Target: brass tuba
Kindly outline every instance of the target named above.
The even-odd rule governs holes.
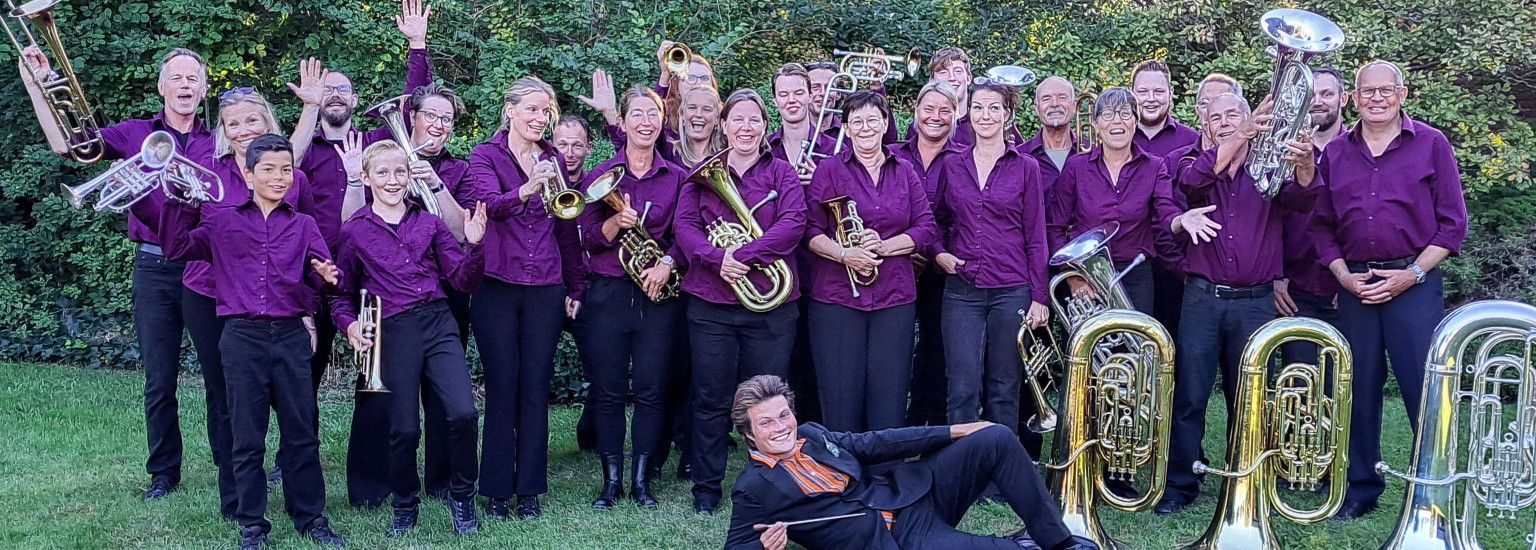
[[[871,87],[889,80],[900,80],[909,75],[915,76],[921,67],[921,56],[916,49],[910,50],[906,56],[887,55],[883,48],[874,48],[863,52],[842,50],[834,50],[832,55],[839,58],[839,72],[849,74],[858,81],[867,83]]]
[[[1345,35],[1335,23],[1324,17],[1302,9],[1272,9],[1261,16],[1259,22],[1262,32],[1275,43],[1271,50],[1277,61],[1273,81],[1268,95],[1273,99],[1271,130],[1256,135],[1251,142],[1253,148],[1246,159],[1246,168],[1259,191],[1268,197],[1275,197],[1283,182],[1292,178],[1295,166],[1284,159],[1288,143],[1302,135],[1309,135],[1315,130],[1310,121],[1310,109],[1313,96],[1312,70],[1305,62],[1314,55],[1334,51],[1344,45]]]
[[[376,294],[370,294],[364,288],[360,293],[360,303],[358,320],[364,323],[364,337],[370,341],[372,345],[366,349],[355,349],[353,363],[358,372],[359,378],[357,390],[361,392],[384,393],[391,392],[385,386],[382,380],[381,359],[382,329],[382,307],[380,297]]]
[[[1392,469],[1383,461],[1374,466],[1378,472],[1406,480],[1404,505],[1396,528],[1383,549],[1482,549],[1477,533],[1479,509],[1488,517],[1513,518],[1518,513],[1523,519],[1536,503],[1536,468],[1531,459],[1536,447],[1536,368],[1536,307],[1511,301],[1487,300],[1460,307],[1445,318],[1432,335],[1422,387],[1423,392],[1411,465],[1406,474]],[[1469,402],[1466,428],[1461,427],[1463,399]],[[1461,389],[1470,380],[1470,392]]]
[[[779,195],[773,190],[758,204],[748,208],[738,190],[734,178],[725,164],[724,158],[731,149],[726,149],[703,161],[690,175],[687,181],[707,187],[720,197],[736,215],[738,222],[731,222],[722,218],[710,223],[706,229],[711,245],[723,249],[745,245],[762,236],[764,232],[752,215],[756,210]],[[731,284],[733,291],[743,306],[750,311],[762,313],[773,310],[785,302],[793,290],[794,281],[793,274],[784,260],[779,259],[764,267],[759,267],[770,281],[770,288],[765,292],[759,291],[746,276]]]
[[[618,260],[626,273],[637,286],[644,287],[643,271],[655,266],[666,253],[645,227],[645,220],[652,205],[647,202],[638,222],[633,228],[623,231],[618,242]],[[587,203],[604,202],[617,213],[629,206],[618,192],[620,182],[627,168],[623,165],[618,165],[600,175],[589,185],[586,199]],[[656,303],[676,296],[679,292],[679,273],[674,270],[670,278],[663,286]]]
[[[862,233],[865,228],[863,220],[857,212],[857,203],[845,195],[821,202],[831,213],[835,226],[834,238],[839,245],[845,248],[858,247],[862,242]],[[879,275],[878,266],[867,276],[858,274],[852,267],[845,264],[852,290],[852,297],[860,297],[859,286],[868,286],[874,283]]]
[[[1352,379],[1351,353],[1346,340],[1334,327],[1320,320],[1302,317],[1282,317],[1264,324],[1248,341],[1243,351],[1228,439],[1227,470],[1219,470],[1196,461],[1193,472],[1213,474],[1225,478],[1212,520],[1204,535],[1181,549],[1281,548],[1269,525],[1271,511],[1296,523],[1309,524],[1330,518],[1343,502],[1348,476],[1348,448],[1350,432]],[[1293,341],[1311,342],[1320,346],[1318,364],[1291,363],[1281,368],[1272,388],[1268,382],[1269,364],[1282,344]],[[1283,479],[1293,488],[1313,489],[1326,477],[1328,481],[1326,500],[1314,509],[1295,508],[1281,498],[1278,483]]]
[[[51,120],[40,120],[41,124],[56,127],[64,137],[68,155],[77,162],[92,163],[101,159],[104,151],[99,124],[63,46],[52,10],[61,0],[33,0],[18,7],[14,0],[6,0],[8,11],[4,25],[7,34],[20,55],[28,47],[38,45],[38,35],[47,46],[58,66],[58,71],[36,82],[50,110]],[[22,55],[23,63],[30,74],[36,74],[36,67],[29,66]],[[28,26],[29,22],[37,31],[35,36]],[[18,28],[12,29],[12,20]]]
[[[1105,549],[1117,548],[1117,542],[1106,533],[1098,520],[1097,507],[1100,500],[1115,508],[1131,512],[1143,510],[1157,502],[1165,488],[1172,416],[1171,412],[1174,378],[1174,342],[1162,325],[1148,315],[1128,309],[1110,309],[1087,319],[1071,337],[1062,404],[1064,420],[1054,442],[1053,456],[1059,463],[1045,465],[1051,471],[1050,486],[1059,503],[1064,523],[1073,535],[1089,539]],[[1136,499],[1117,496],[1106,484],[1112,480],[1133,481],[1141,468],[1149,468],[1148,490]],[[1106,340],[1135,343],[1118,349],[1117,353],[1101,355]]]
[[[73,208],[82,208],[89,195],[94,192],[99,196],[93,210],[123,212],[158,189],[162,190],[168,198],[186,203],[221,202],[225,193],[222,182],[216,174],[176,152],[176,141],[167,131],[152,132],[141,145],[140,153],[110,168],[87,182],[63,187]]]
[[[410,95],[402,95],[384,101],[368,109],[367,113],[382,119],[390,131],[392,136],[404,150],[409,163],[420,160],[417,151],[435,144],[430,140],[419,148],[412,148],[411,137],[405,126],[402,104],[410,99]],[[442,208],[427,182],[413,177],[409,187],[411,194],[421,200],[425,209],[434,216],[442,217]]]

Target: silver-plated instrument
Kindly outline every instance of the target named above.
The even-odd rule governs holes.
[[[985,76],[975,77],[972,82],[978,84],[989,82],[1015,87],[1023,87],[1035,81],[1036,77],[1034,71],[1025,67],[1014,65],[997,65],[986,70]]]
[[[112,167],[89,181],[72,186],[63,186],[71,204],[74,208],[82,208],[90,193],[98,193],[94,210],[122,212],[160,188],[168,198],[186,203],[221,202],[224,196],[223,183],[216,174],[177,153],[175,139],[167,131],[157,131],[150,134],[141,145],[140,153]]]
[[[410,134],[405,125],[403,104],[410,99],[410,95],[401,95],[384,101],[368,109],[368,113],[383,120],[394,138],[405,151],[409,163],[420,160],[417,151],[435,144],[429,140],[419,148],[412,147]],[[410,193],[421,201],[426,211],[438,217],[442,217],[442,208],[429,183],[421,178],[412,178],[409,187]]]
[[[922,58],[916,49],[910,50],[906,56],[887,55],[882,47],[861,52],[842,50],[834,50],[833,55],[840,58],[839,65],[839,72],[849,74],[859,81],[868,83],[871,87],[889,80],[900,80],[909,75],[915,76],[920,68]]]
[[[1294,176],[1295,165],[1284,159],[1288,151],[1287,144],[1303,135],[1310,135],[1314,130],[1310,120],[1310,109],[1313,96],[1312,70],[1305,62],[1315,55],[1333,51],[1343,46],[1346,35],[1333,21],[1311,12],[1297,9],[1273,9],[1262,15],[1259,21],[1261,30],[1275,45],[1268,50],[1276,57],[1276,68],[1269,94],[1273,100],[1271,130],[1258,134],[1251,140],[1252,148],[1247,156],[1246,167],[1258,190],[1268,197],[1275,197],[1283,183]]]

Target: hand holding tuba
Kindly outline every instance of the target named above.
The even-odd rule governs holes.
[[[1311,129],[1310,110],[1313,95],[1312,70],[1305,62],[1312,56],[1333,51],[1343,46],[1345,39],[1343,31],[1331,20],[1307,11],[1295,9],[1273,9],[1262,15],[1259,22],[1262,31],[1275,45],[1271,49],[1276,59],[1274,78],[1268,95],[1273,101],[1272,129],[1261,132],[1251,140],[1252,148],[1246,160],[1246,168],[1259,191],[1269,198],[1278,194],[1281,185],[1294,177],[1295,165],[1285,159],[1288,149],[1286,145]]]

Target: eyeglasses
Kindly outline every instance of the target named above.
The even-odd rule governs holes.
[[[711,77],[707,75],[689,75],[681,79],[685,82],[692,86],[698,86],[711,83]]]
[[[450,115],[440,115],[427,111],[422,111],[421,113],[426,123],[430,124],[437,124],[443,126],[451,127],[454,122],[454,117]]]
[[[884,128],[886,124],[883,117],[874,117],[870,118],[853,119],[846,122],[847,125],[850,129],[861,130],[873,127]]]
[[[1394,85],[1367,88],[1361,88],[1357,89],[1357,93],[1363,98],[1373,98],[1380,97],[1385,98],[1395,93],[1401,87]]]
[[[1111,111],[1105,111],[1096,115],[1096,119],[1102,122],[1112,122],[1116,120],[1126,121],[1133,120],[1135,116],[1134,110],[1129,109],[1119,109]]]
[[[342,85],[336,86],[326,85],[322,87],[323,92],[327,94],[334,94],[338,93],[345,94],[349,94],[353,92],[353,89],[351,85]]]

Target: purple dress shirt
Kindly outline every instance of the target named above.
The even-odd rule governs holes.
[[[201,205],[203,218],[211,218],[218,210],[235,208],[251,200],[252,193],[245,180],[241,168],[237,163],[234,155],[230,154],[215,160],[209,169],[219,176],[224,191],[223,200],[217,203],[207,202]],[[207,261],[188,261],[182,280],[186,288],[207,297],[216,297],[216,281],[212,267]],[[283,201],[300,213],[311,214],[313,206],[312,197],[310,191],[311,187],[304,173],[300,169],[293,172],[293,184]]]
[[[1194,206],[1215,205],[1216,209],[1206,216],[1222,225],[1214,240],[1186,246],[1185,267],[1190,274],[1199,276],[1219,285],[1242,287],[1266,284],[1283,276],[1284,218],[1288,211],[1310,212],[1321,175],[1306,189],[1293,182],[1285,182],[1275,200],[1267,198],[1257,190],[1245,167],[1238,165],[1234,176],[1213,172],[1218,149],[1214,147],[1203,152],[1179,178]]]
[[[1186,147],[1198,145],[1200,141],[1200,135],[1198,131],[1175,120],[1170,116],[1165,125],[1150,138],[1138,128],[1133,131],[1133,143],[1145,150],[1148,154],[1165,157],[1175,151]]]
[[[979,288],[1004,288],[1030,284],[1032,300],[1042,304],[1049,303],[1046,274],[1047,258],[1049,254],[1045,228],[1045,214],[1038,164],[1033,158],[1009,146],[997,161],[984,188],[980,186],[973,150],[945,157],[938,169],[939,199],[934,211],[940,227],[948,228],[946,234],[933,248],[930,258],[946,251],[966,262],[955,272],[961,279]]]
[[[458,199],[464,203],[485,202],[490,220],[482,247],[486,247],[486,275],[502,282],[521,285],[549,285],[565,283],[568,298],[580,301],[586,287],[585,274],[575,220],[558,220],[547,214],[541,194],[534,194],[525,202],[519,196],[518,189],[528,181],[528,170],[519,165],[507,145],[508,130],[503,129],[473,149],[467,175],[466,195]],[[549,160],[563,168],[563,159],[546,140],[536,144],[543,151],[538,160]]]
[[[1112,261],[1122,262],[1134,259],[1137,254],[1144,254],[1151,258],[1157,255],[1155,244],[1158,234],[1168,232],[1172,220],[1181,213],[1172,196],[1171,179],[1160,157],[1148,155],[1133,144],[1130,159],[1120,170],[1118,183],[1112,183],[1103,156],[1103,146],[1096,147],[1088,153],[1070,158],[1065,163],[1047,214],[1049,243],[1052,251],[1058,249],[1077,236],[1104,223],[1116,220],[1121,227],[1109,244]]]
[[[736,179],[738,190],[748,208],[757,205],[773,190],[779,195],[756,210],[754,217],[764,232],[763,236],[736,250],[734,259],[753,268],[746,277],[761,291],[769,288],[768,279],[758,268],[779,259],[787,262],[790,273],[799,276],[795,254],[804,235],[807,209],[803,189],[793,168],[785,161],[772,157],[765,149],[755,163],[742,174],[737,174],[733,168],[728,168]],[[734,223],[739,223],[737,216],[714,191],[699,183],[684,182],[679,198],[673,227],[677,246],[687,258],[690,269],[683,275],[681,289],[703,300],[719,304],[739,304],[729,284],[719,276],[726,250],[712,246],[707,237],[707,225],[719,219]],[[789,301],[799,298],[800,280],[792,285]]]
[[[216,314],[220,317],[270,320],[294,318],[313,313],[317,304],[315,293],[327,285],[311,267],[310,259],[329,261],[331,256],[313,218],[298,212],[286,202],[281,203],[266,217],[253,199],[233,208],[220,208],[203,220],[201,209],[178,204],[163,210],[160,223],[167,258],[181,261],[201,260],[211,263],[215,282]]]
[[[959,145],[952,139],[947,142],[944,148],[940,149],[928,165],[924,166],[918,144],[919,137],[913,133],[909,139],[887,149],[890,153],[907,161],[921,179],[931,207],[937,203],[938,181],[936,168],[942,165],[942,161],[949,156],[967,151],[966,147]]]
[[[428,213],[413,203],[408,203],[408,209],[396,228],[392,228],[369,207],[358,210],[348,222],[343,224],[337,264],[341,272],[337,293],[328,297],[335,326],[344,329],[357,319],[357,308],[354,302],[358,289],[365,289],[380,299],[382,320],[420,305],[446,299],[443,281],[462,293],[472,293],[477,289],[484,273],[485,259],[482,245],[469,245],[467,253],[441,219]]]
[[[765,141],[773,157],[788,163],[790,159],[786,148],[804,148],[804,142],[786,143],[782,128],[765,137]],[[822,134],[816,136],[816,144],[815,149],[817,153],[830,155],[837,144],[835,137]],[[817,157],[815,162],[820,162],[823,158]]]
[[[1077,149],[1078,145],[1078,138],[1077,134],[1072,134],[1066,158],[1061,168],[1057,168],[1048,154],[1044,144],[1043,130],[1034,137],[1020,146],[1021,151],[1033,157],[1039,164],[1044,197],[1048,206],[1051,204],[1054,189],[1060,175],[1072,158],[1080,155]]]
[[[951,137],[951,142],[958,146],[968,147],[974,144],[974,133],[969,122],[968,116],[958,116],[955,120],[955,127]],[[1005,135],[1006,142],[1013,146],[1017,146],[1025,141],[1015,124],[1010,124]],[[916,125],[918,120],[914,119],[908,126],[906,136],[909,141],[917,135]],[[962,106],[958,114],[967,112],[967,106]]]
[[[214,135],[201,118],[194,118],[192,130],[188,133],[179,132],[166,124],[162,110],[149,119],[130,119],[102,128],[101,135],[104,146],[103,160],[125,159],[138,155],[142,150],[143,141],[155,131],[168,131],[176,141],[178,152],[194,162],[206,167],[211,164],[215,147]],[[157,227],[161,212],[168,199],[161,190],[157,189],[133,205],[128,212],[128,233],[131,241],[144,244],[161,244]]]
[[[658,151],[653,150],[652,166],[647,173],[638,175],[626,170],[614,193],[621,197],[626,193],[630,195],[629,207],[644,216],[644,228],[666,253],[676,259],[683,256],[674,243],[672,224],[683,180],[688,174],[682,169],[664,159]],[[582,246],[589,255],[589,268],[592,273],[612,277],[628,277],[618,258],[619,240],[628,229],[621,229],[614,240],[605,238],[602,231],[603,223],[616,213],[605,201],[588,205],[579,219]],[[584,193],[597,177],[614,167],[625,163],[624,151],[620,150],[619,154],[592,170],[580,185]],[[648,213],[645,206],[649,202],[651,206]]]

